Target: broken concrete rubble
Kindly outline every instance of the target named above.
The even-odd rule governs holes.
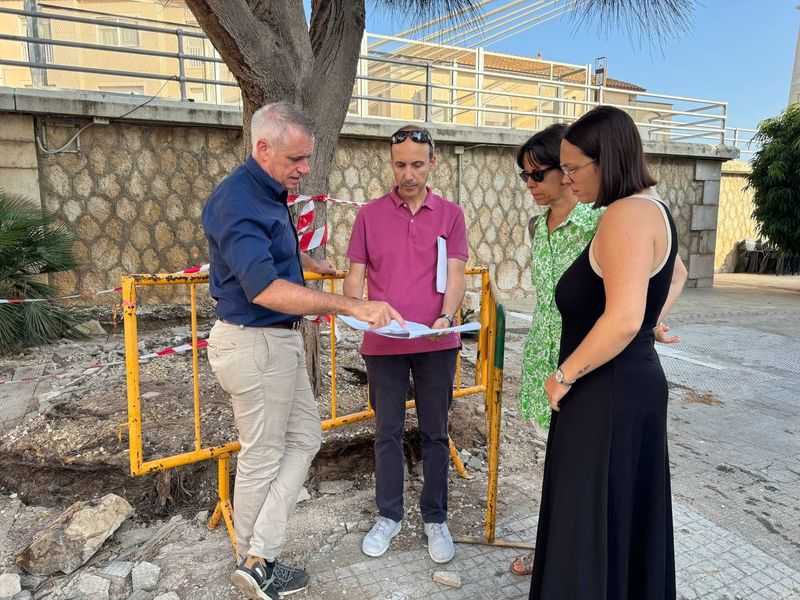
[[[102,545],[133,512],[131,505],[123,498],[114,494],[108,494],[95,501],[78,502],[72,505],[46,528],[35,535],[33,542],[17,555],[16,564],[30,574],[48,576],[60,571],[69,575],[89,560]]]

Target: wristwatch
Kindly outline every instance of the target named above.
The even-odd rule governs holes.
[[[444,318],[448,320],[448,326],[451,327],[453,326],[454,318],[454,316],[449,314],[443,313],[444,314],[440,314],[438,318]]]
[[[560,367],[555,370],[555,380],[560,384],[564,386],[569,387],[573,385],[574,381],[571,382],[566,380],[566,378],[563,372]]]

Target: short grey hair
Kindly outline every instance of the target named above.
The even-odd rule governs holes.
[[[267,139],[272,144],[282,139],[289,127],[297,128],[310,137],[314,137],[312,120],[303,112],[285,100],[261,106],[251,117],[251,137],[253,153],[259,139]]]

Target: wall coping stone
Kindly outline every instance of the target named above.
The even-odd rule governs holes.
[[[117,118],[143,102],[142,97],[102,92],[67,90],[45,90],[22,88],[0,87],[0,111],[40,115]],[[242,114],[238,106],[226,106],[171,100],[153,99],[125,119],[132,122],[162,123],[166,125],[188,125],[230,128],[241,128]],[[476,144],[516,148],[528,139],[530,132],[498,128],[434,124],[428,127],[437,142],[471,146]],[[724,162],[739,157],[739,150],[730,146],[673,142],[652,142],[644,141],[645,152],[650,155],[693,158]],[[355,138],[386,139],[401,125],[401,121],[363,118],[347,116],[341,136]]]
[[[732,160],[722,165],[722,174],[729,174],[748,175],[752,172],[752,168],[750,162],[739,160]]]

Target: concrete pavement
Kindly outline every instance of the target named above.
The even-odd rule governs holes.
[[[678,597],[685,600],[777,600],[800,599],[800,386],[800,277],[720,276],[716,288],[686,290],[668,321],[682,340],[681,345],[660,348],[662,362],[671,385],[669,420],[673,485]],[[308,598],[376,600],[424,598],[435,600],[486,598],[527,599],[528,581],[508,573],[509,562],[518,551],[481,546],[459,545],[456,560],[444,567],[433,565],[424,548],[386,555],[379,559],[357,558],[317,570]],[[534,540],[541,482],[517,478],[501,482],[499,487],[512,486],[528,493],[530,503],[500,517],[499,536],[528,541]],[[517,372],[526,321],[510,318],[506,373],[513,377]],[[460,573],[462,588],[450,589],[432,581],[433,572],[442,568]],[[341,555],[358,557],[358,535],[346,542],[353,547]],[[511,306],[523,313],[531,307]]]

